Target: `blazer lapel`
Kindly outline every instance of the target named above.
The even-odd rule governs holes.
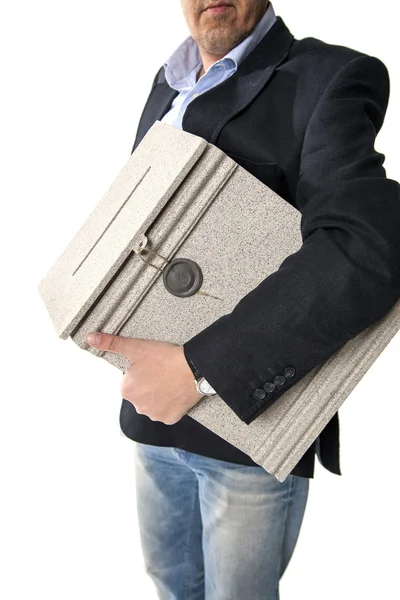
[[[162,78],[164,82],[155,84],[151,91],[143,110],[139,123],[135,140],[131,154],[134,151],[147,132],[156,120],[161,120],[165,114],[169,111],[173,100],[179,93],[178,91],[170,87],[165,80],[164,73],[164,68],[163,66],[159,72],[158,79]]]
[[[284,61],[287,56],[294,37],[289,31],[281,18],[277,17],[276,21],[259,43],[238,67],[237,71],[227,79],[194,99],[187,106],[182,122],[182,128],[186,131],[201,136],[214,145],[222,127],[249,104],[268,82],[279,64]]]
[[[286,59],[294,37],[288,29],[281,17],[277,17],[276,22],[253,50],[239,66],[236,72],[227,79],[194,99],[188,104],[182,120],[182,129],[199,136],[214,144],[223,126],[239,112],[245,108],[268,82],[278,65]],[[151,92],[145,106],[140,120],[136,137],[132,152],[156,120],[161,120],[171,107],[171,103],[179,93],[166,83],[163,66],[156,77],[156,83]]]

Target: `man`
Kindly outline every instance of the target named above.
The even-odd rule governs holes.
[[[389,96],[389,76],[382,61],[349,48],[328,44],[313,38],[296,40],[267,0],[180,0],[190,34],[158,71],[141,117],[133,151],[157,118],[212,142],[302,212],[302,248],[284,260],[279,269],[239,302],[231,313],[220,318],[180,347],[160,341],[132,339],[102,333],[96,348],[122,353],[132,361],[123,381],[120,422],[123,432],[136,442],[136,473],[138,514],[144,561],[162,599],[277,600],[280,579],[295,548],[306,505],[309,481],[313,476],[315,452],[324,467],[340,475],[337,413],[282,484],[248,457],[185,414],[206,394],[218,393],[243,422],[249,424],[308,372],[331,356],[346,342],[388,312],[400,296],[400,185],[386,178],[383,155],[374,150],[374,140],[383,123]]]

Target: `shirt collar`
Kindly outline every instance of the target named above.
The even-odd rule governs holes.
[[[177,48],[164,63],[165,75],[166,80],[169,86],[176,90],[180,91],[186,88],[192,88],[196,82],[196,75],[201,66],[202,62],[197,42],[189,35]],[[244,59],[251,52],[272,26],[276,19],[275,13],[271,2],[269,2],[266,10],[263,16],[249,35],[221,59],[215,63],[231,64],[235,72],[239,65]]]

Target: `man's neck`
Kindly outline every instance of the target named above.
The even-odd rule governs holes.
[[[200,78],[205,72],[203,65],[202,65],[201,69],[197,74],[196,79],[196,83]]]

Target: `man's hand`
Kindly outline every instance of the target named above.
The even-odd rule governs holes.
[[[131,365],[124,374],[121,386],[122,397],[133,404],[138,414],[145,414],[153,421],[160,421],[168,425],[176,424],[203,396],[196,391],[193,374],[184,356],[183,347],[171,343],[138,338],[130,338],[104,333],[90,333],[86,339],[88,344],[97,349],[119,354],[129,359]],[[97,344],[92,336],[100,336]]]

